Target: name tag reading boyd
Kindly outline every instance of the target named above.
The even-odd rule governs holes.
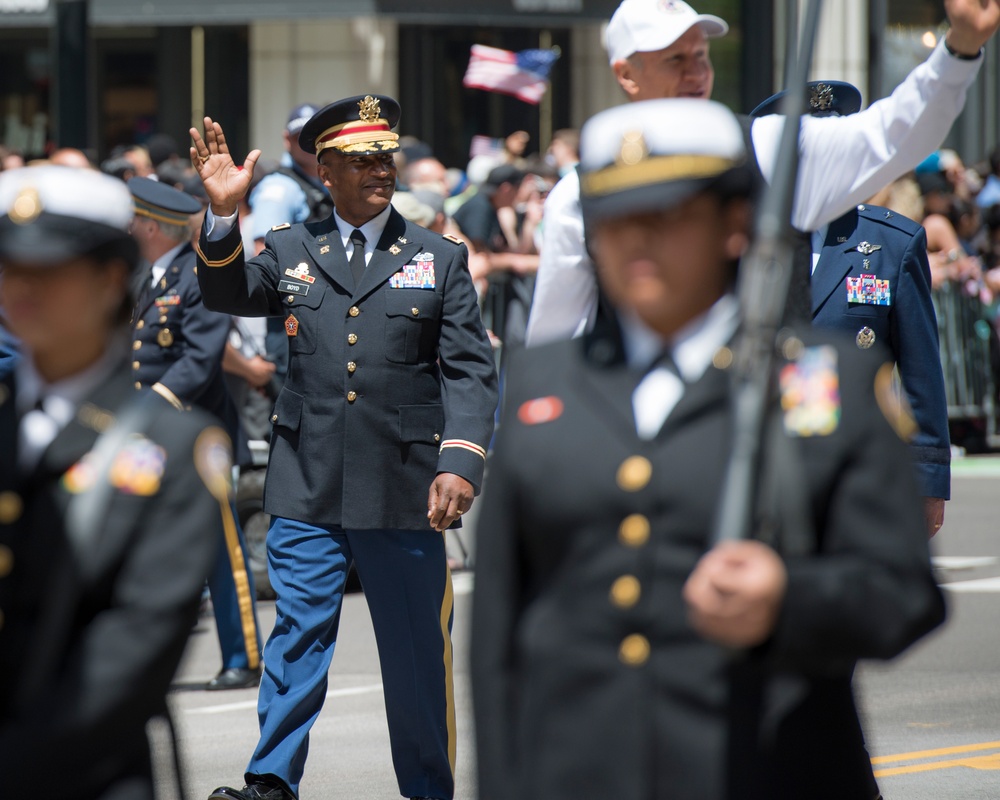
[[[280,280],[278,288],[279,292],[293,294],[300,296],[307,296],[310,286],[286,280]]]

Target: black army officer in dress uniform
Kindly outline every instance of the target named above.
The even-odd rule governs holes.
[[[320,177],[334,199],[335,213],[321,222],[274,226],[259,256],[246,260],[234,214],[259,152],[251,152],[242,168],[233,164],[219,124],[205,119],[205,140],[193,130],[192,160],[201,175],[212,207],[199,243],[198,275],[206,306],[233,314],[282,316],[290,347],[289,375],[275,403],[264,506],[272,519],[267,542],[271,583],[277,593],[277,623],[266,645],[258,708],[261,737],[245,773],[245,789],[219,788],[212,798],[284,798],[297,796],[306,756],[309,730],[322,706],[337,632],[345,575],[353,559],[365,591],[378,643],[394,767],[402,796],[450,799],[454,791],[455,725],[450,631],[453,600],[442,533],[469,508],[481,483],[497,397],[493,361],[462,244],[406,222],[392,207],[399,107],[390,97],[360,96],[334,103],[318,112],[301,130],[300,146],[318,154]]]
[[[603,112],[583,129],[581,180],[583,207],[603,288],[615,307],[617,320],[581,339],[530,349],[511,359],[502,420],[480,525],[472,631],[472,670],[481,800],[590,798],[695,800],[808,798],[870,800],[867,765],[849,682],[857,658],[893,656],[943,620],[943,604],[932,575],[915,480],[904,446],[875,401],[889,396],[891,368],[875,350],[860,353],[851,341],[820,340],[810,331],[789,339],[773,414],[788,451],[780,465],[801,479],[800,493],[787,481],[765,497],[765,510],[792,492],[807,504],[795,527],[785,522],[770,539],[709,544],[732,436],[728,345],[739,327],[740,309],[732,291],[734,264],[747,243],[748,187],[745,147],[739,124],[728,109],[706,100],[651,100]]]
[[[130,277],[138,262],[137,246],[128,233],[134,206],[123,183],[94,171],[55,167],[34,167],[0,174],[0,305],[11,332],[21,340],[22,355],[0,361],[0,666],[0,792],[5,798],[44,797],[50,800],[152,800],[153,786],[146,723],[165,710],[165,696],[197,614],[201,591],[216,551],[215,539],[205,535],[226,503],[231,454],[228,436],[200,411],[182,415],[167,404],[136,396],[130,371],[128,321],[131,311]]]

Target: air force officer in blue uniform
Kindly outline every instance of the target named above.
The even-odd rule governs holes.
[[[180,411],[200,407],[222,421],[234,444],[240,441],[240,430],[236,409],[225,385],[220,365],[230,326],[230,317],[204,308],[195,272],[195,255],[190,242],[189,217],[202,209],[198,200],[167,185],[144,178],[133,178],[128,184],[136,209],[131,231],[151,269],[143,272],[136,294],[138,300],[133,320],[132,367],[136,390],[154,392]],[[206,531],[206,535],[218,535],[218,559],[208,580],[222,656],[222,669],[205,687],[211,691],[257,686],[260,673],[260,647],[254,603],[254,589],[247,563],[245,540],[230,506],[222,508],[222,532]]]
[[[320,109],[301,130],[300,146],[318,155],[320,176],[334,200],[335,213],[320,222],[273,227],[259,256],[246,260],[234,214],[260,152],[251,152],[242,168],[233,164],[220,126],[207,118],[205,140],[193,129],[192,161],[202,177],[212,207],[199,243],[199,279],[207,306],[233,314],[281,316],[290,347],[289,376],[275,403],[264,507],[272,519],[267,542],[270,578],[277,595],[275,626],[266,646],[258,707],[261,737],[246,771],[243,790],[221,787],[212,798],[284,800],[297,796],[308,747],[308,732],[323,704],[347,571],[353,560],[365,590],[379,649],[394,767],[402,796],[449,799],[454,793],[455,726],[451,644],[452,594],[442,535],[470,506],[480,487],[497,398],[494,365],[462,244],[406,222],[389,204],[395,187],[398,104],[389,97],[359,96]]]
[[[931,296],[931,282],[925,230],[919,223],[888,209],[863,203],[812,234],[813,266],[811,292],[813,325],[840,330],[852,336],[860,350],[882,345],[892,353],[916,427],[906,432],[922,491],[930,535],[935,534],[943,522],[945,501],[950,498],[950,443],[944,378],[940,361],[937,323]],[[852,84],[834,81],[815,81],[808,84],[811,113],[815,116],[845,116],[859,111],[861,94]],[[750,115],[756,117],[776,112],[782,92],[759,105]]]

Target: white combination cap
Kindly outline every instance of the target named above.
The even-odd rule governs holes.
[[[131,242],[129,228],[134,212],[133,197],[123,181],[94,170],[50,165],[21,168],[0,173],[0,257],[43,263],[58,261],[87,253],[103,245],[119,242]]]
[[[714,187],[729,194],[749,194],[751,173],[747,165],[746,143],[740,123],[727,107],[714,101],[681,98],[635,102],[604,111],[591,118],[582,128],[580,173],[581,197],[585,218],[591,220],[670,208],[699,192]]]
[[[697,25],[708,38],[721,37],[729,31],[729,25],[718,16],[697,13],[690,5],[680,0],[623,0],[607,25],[605,43],[610,65],[627,58],[637,52],[652,52],[667,48],[693,27]]]

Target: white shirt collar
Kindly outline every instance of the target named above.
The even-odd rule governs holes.
[[[95,363],[78,373],[50,384],[46,383],[35,367],[29,353],[18,360],[15,369],[17,392],[16,401],[18,413],[23,414],[35,407],[39,399],[44,402],[45,412],[56,419],[63,425],[69,422],[79,405],[112,374],[121,363],[127,351],[128,341],[117,335],[112,343]]]
[[[631,368],[643,370],[657,358],[666,346],[670,346],[673,358],[685,382],[692,383],[702,376],[719,348],[728,342],[735,332],[739,322],[739,305],[735,295],[726,293],[706,312],[689,323],[677,333],[669,344],[632,314],[621,314],[621,324],[626,356]]]
[[[151,275],[152,275],[151,286],[155,286],[165,274],[166,270],[187,243],[182,242],[158,258],[152,266]]]
[[[388,222],[391,206],[388,207],[358,228],[366,239],[365,248],[366,262],[373,252]],[[333,216],[346,251],[351,233],[355,230],[354,226],[341,218],[335,208]]]

